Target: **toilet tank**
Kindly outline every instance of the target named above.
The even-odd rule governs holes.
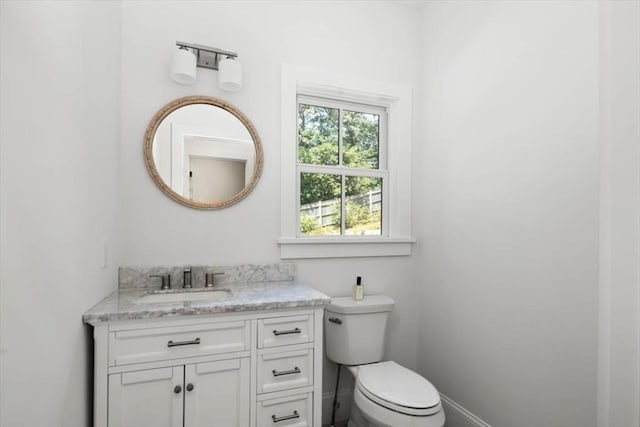
[[[337,363],[347,365],[357,365],[382,361],[388,315],[394,305],[394,301],[389,296],[379,295],[373,295],[357,301],[350,297],[332,298],[331,304],[326,307],[324,319],[326,342],[326,350],[328,358]]]

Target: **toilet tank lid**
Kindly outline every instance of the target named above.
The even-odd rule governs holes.
[[[327,311],[335,313],[348,314],[355,314],[381,312],[391,311],[394,305],[394,301],[391,297],[384,295],[369,295],[360,300],[355,300],[351,297],[344,297],[332,298],[330,303],[326,308]]]

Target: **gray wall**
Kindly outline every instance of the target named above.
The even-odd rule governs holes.
[[[598,4],[589,2],[429,2],[425,7],[422,25],[424,70],[422,123],[424,138],[416,146],[415,213],[418,243],[415,265],[419,289],[419,368],[443,393],[495,427],[594,427],[596,421],[599,170],[598,151]]]
[[[289,63],[354,76],[417,87],[420,83],[420,16],[414,9],[385,2],[360,3],[356,2],[313,3],[253,1],[246,2],[124,2],[122,20],[122,55],[123,117],[121,133],[120,198],[122,211],[121,260],[128,265],[257,263],[279,261],[277,240],[280,236],[280,95],[281,63]],[[261,138],[264,151],[264,170],[258,185],[241,203],[219,211],[199,211],[176,204],[157,189],[143,166],[142,145],[145,129],[153,114],[169,100],[192,94],[218,96],[236,106],[253,122]],[[391,320],[387,355],[411,367],[416,367],[415,311],[411,256],[296,261],[299,280],[333,296],[349,295],[356,276],[362,276],[366,292],[391,294],[398,303]],[[168,71],[176,40],[188,41],[237,52],[244,69],[244,88],[238,93],[222,92],[217,88],[217,72],[199,69],[195,86],[180,86],[169,79]],[[325,392],[332,391],[335,377],[333,364],[325,361]]]
[[[617,427],[640,426],[640,130],[640,2],[606,2],[601,4],[600,78],[600,96],[601,100],[600,129],[601,150],[600,163],[601,176],[600,187],[600,292],[599,297],[600,319],[599,350],[598,427]]]
[[[387,356],[426,375],[442,392],[495,427],[594,427],[598,402],[598,427],[639,426],[638,353],[638,143],[638,3],[627,2],[601,8],[594,2],[426,2],[421,9],[399,3],[189,2],[0,2],[0,122],[0,426],[85,426],[90,415],[90,329],[81,325],[80,314],[116,287],[115,265],[124,264],[271,262],[278,260],[280,168],[280,63],[289,62],[414,86],[414,229],[418,238],[413,257],[297,261],[299,279],[333,296],[348,295],[355,275],[364,276],[367,293],[388,293],[395,298]],[[189,94],[217,95],[239,107],[257,125],[265,150],[265,174],[252,194],[235,207],[211,213],[192,210],[171,202],[153,184],[142,164],[142,138],[149,119],[166,101]],[[245,68],[245,89],[236,94],[218,92],[215,72],[200,70],[197,86],[183,87],[168,81],[168,66],[177,39],[238,51]],[[325,391],[333,389],[334,365],[325,361]],[[254,220],[258,208],[263,221]],[[105,245],[109,253],[103,268]]]
[[[0,252],[0,426],[49,426],[80,427],[90,425],[90,361],[91,330],[82,324],[81,314],[116,287],[116,254],[113,243],[117,240],[118,139],[120,124],[120,4],[112,2],[2,2],[0,6],[1,71],[0,78],[1,107]],[[110,247],[107,264],[103,267],[105,240]]]

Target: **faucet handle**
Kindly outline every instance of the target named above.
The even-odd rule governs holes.
[[[223,272],[213,272],[211,273],[206,273],[205,276],[206,280],[205,281],[205,287],[210,288],[214,286],[214,277],[217,276],[226,274]]]
[[[171,276],[168,272],[168,274],[150,275],[148,276],[151,277],[160,277],[161,279],[161,290],[166,290],[171,289]]]
[[[192,271],[191,267],[189,267],[184,269],[183,274],[183,279],[184,277],[183,284],[183,288],[192,288]]]

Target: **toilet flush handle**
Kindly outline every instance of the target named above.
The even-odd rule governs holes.
[[[338,318],[329,318],[328,321],[340,325],[342,324],[342,320]]]

